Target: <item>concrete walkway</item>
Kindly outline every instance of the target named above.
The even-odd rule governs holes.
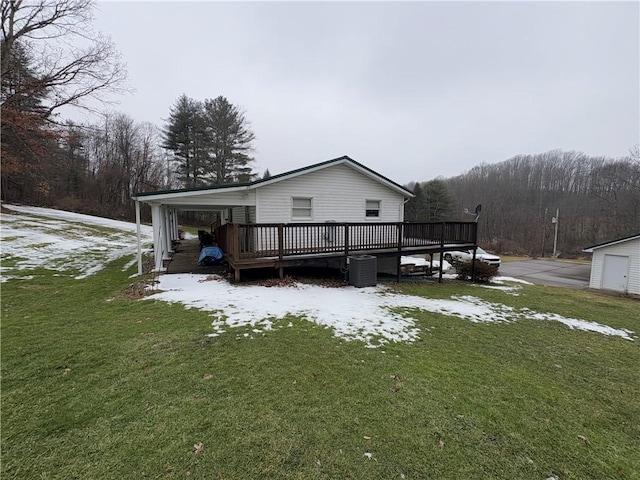
[[[581,289],[589,287],[590,272],[591,264],[582,264],[563,261],[538,259],[502,263],[499,270],[499,275],[513,277],[525,280],[535,284],[541,285],[558,286],[569,288]]]

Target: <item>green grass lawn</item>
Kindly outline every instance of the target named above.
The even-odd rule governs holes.
[[[294,479],[498,479],[640,479],[640,342],[570,329],[556,322],[520,321],[509,324],[478,324],[437,314],[415,312],[422,334],[415,344],[396,344],[374,349],[333,337],[331,331],[298,318],[284,319],[294,325],[252,339],[238,338],[235,330],[212,339],[209,313],[160,302],[130,300],[118,294],[131,282],[120,261],[91,278],[75,280],[42,270],[33,280],[15,280],[2,284],[2,462],[0,476],[4,479],[198,478],[211,479],[289,478]],[[579,318],[640,332],[639,301],[550,287],[524,286],[518,296],[456,283],[437,285],[401,285],[403,293],[440,299],[467,293],[491,301]]]

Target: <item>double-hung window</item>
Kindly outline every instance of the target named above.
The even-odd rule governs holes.
[[[366,200],[366,204],[365,208],[366,212],[366,218],[380,218],[380,204],[381,204],[380,200]]]
[[[308,197],[293,197],[292,200],[292,216],[291,214],[293,220],[312,220],[312,198]]]

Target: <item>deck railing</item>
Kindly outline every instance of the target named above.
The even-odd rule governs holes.
[[[235,223],[223,225],[215,231],[219,245],[234,261],[262,258],[282,258],[294,256],[340,253],[346,255],[357,252],[394,249],[402,250],[413,247],[443,246],[454,244],[475,244],[477,227],[475,222],[396,223],[395,223],[306,223],[284,224],[245,224]]]

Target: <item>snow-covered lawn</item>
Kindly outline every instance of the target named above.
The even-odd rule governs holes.
[[[218,277],[185,274],[181,275],[161,275],[157,287],[160,291],[148,298],[177,303],[211,312],[214,318],[211,335],[219,335],[235,327],[251,327],[253,334],[261,334],[275,327],[282,328],[285,322],[275,321],[289,315],[301,317],[332,329],[336,336],[350,340],[361,340],[372,346],[393,342],[413,342],[420,333],[410,309],[415,309],[452,316],[474,322],[493,322],[506,323],[526,319],[559,322],[570,327],[633,340],[633,332],[579,319],[567,318],[553,313],[537,312],[525,308],[517,310],[505,304],[487,302],[474,296],[455,296],[449,299],[434,299],[399,294],[383,286],[358,289],[353,287],[331,288],[305,284],[283,287],[233,285]],[[2,281],[18,278],[25,279],[30,269],[45,268],[80,279],[100,271],[109,262],[127,256],[132,257],[129,266],[135,261],[136,243],[135,224],[49,209],[3,205],[19,214],[3,214],[0,235],[2,250]],[[499,277],[496,285],[488,286],[513,294],[520,288],[516,279]],[[142,226],[143,242],[150,242],[152,238],[151,227]]]
[[[2,213],[0,234],[2,266],[0,270],[0,278],[4,282],[12,278],[28,278],[28,272],[40,268],[53,270],[62,275],[71,275],[77,278],[84,278],[101,270],[107,263],[126,256],[133,257],[129,265],[134,262],[137,249],[136,225],[132,223],[63,211],[45,208],[9,205],[3,204],[4,208],[17,214]],[[152,228],[148,226],[141,226],[142,244],[147,244],[152,241]]]

